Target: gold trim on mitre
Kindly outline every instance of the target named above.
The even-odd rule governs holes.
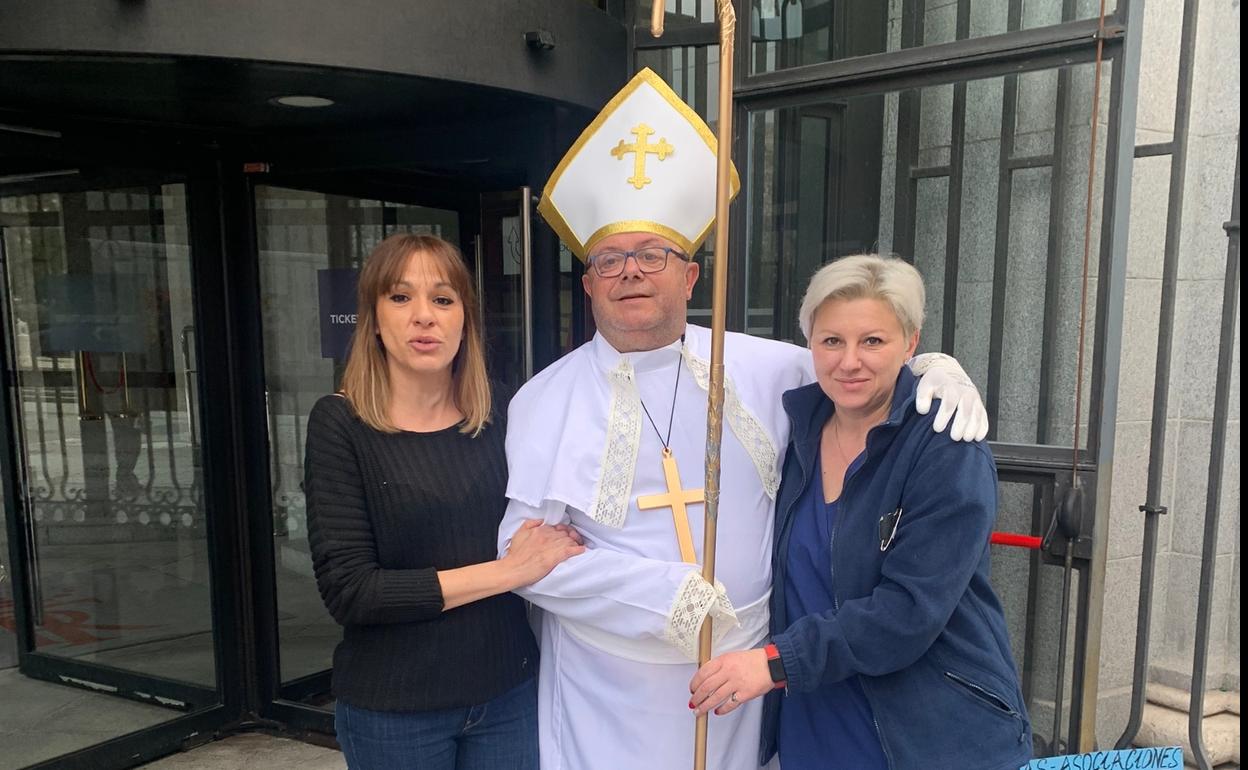
[[[587,241],[586,251],[604,238],[620,233],[637,232],[646,232],[655,234],[673,242],[682,249],[688,257],[692,258],[697,249],[697,245],[675,230],[669,227],[656,222],[645,220],[623,220],[605,226],[594,232]]]
[[[654,222],[639,220],[631,220],[608,224],[595,232],[584,244],[576,238],[562,213],[550,198],[548,190],[553,190],[567,167],[614,112],[616,108],[643,84],[648,84],[692,126],[713,153],[718,153],[717,139],[704,120],[672,90],[670,86],[647,66],[639,71],[599,112],[564,155],[547,181],[536,209],[576,257],[584,263],[592,245],[603,238],[619,232],[652,232],[674,242],[692,256],[714,226],[714,216],[695,240],[691,241],[671,228]],[[734,200],[740,189],[740,180],[735,164],[730,164],[730,200]]]

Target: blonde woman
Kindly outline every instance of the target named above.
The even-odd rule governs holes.
[[[584,550],[570,529],[526,522],[505,557],[496,559],[495,537],[506,505],[505,406],[487,379],[482,336],[472,280],[456,247],[432,236],[401,234],[386,238],[371,254],[359,278],[357,325],[339,393],[320,399],[309,418],[305,474],[311,548],[318,587],[329,612],[345,630],[334,656],[333,682],[338,740],[352,770],[409,768],[457,770],[537,767],[535,672],[538,654],[521,599],[509,591],[542,578],[557,563]]]
[[[835,261],[814,274],[801,307],[799,323],[809,342],[817,382],[785,392],[782,402],[792,425],[776,507],[771,604],[771,643],[764,648],[722,655],[703,666],[690,685],[699,711],[731,712],[741,703],[765,694],[762,760],[778,752],[782,770],[997,770],[1025,765],[1031,755],[1031,733],[1001,605],[989,582],[989,538],[996,514],[997,480],[992,454],[984,441],[959,442],[932,430],[934,415],[915,412],[916,378],[905,365],[917,348],[924,313],[924,286],[916,268],[899,259],[864,254]]]

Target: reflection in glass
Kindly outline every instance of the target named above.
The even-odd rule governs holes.
[[[259,256],[275,558],[281,679],[290,697],[321,704],[327,700],[328,681],[310,678],[331,668],[333,650],[343,633],[324,608],[315,585],[306,531],[306,503],[302,490],[306,418],[317,399],[336,390],[356,310],[355,277],[368,254],[385,237],[399,231],[435,235],[459,243],[459,216],[452,211],[261,185],[255,191],[257,245]]]
[[[694,109],[707,123],[712,133],[718,129],[719,46],[709,45],[637,50],[637,67],[649,67],[662,77],[684,101]],[[702,272],[688,305],[688,318],[692,323],[710,326],[711,320],[713,256],[715,233],[713,227],[694,258],[701,266]],[[683,6],[691,13],[698,12],[701,5],[710,6],[712,15],[714,2],[704,0],[703,4]]]
[[[1041,0],[1015,3],[1002,0],[951,0],[947,2],[925,2],[921,0],[750,0],[750,73],[756,74],[842,59],[1006,33],[1096,17],[1099,12],[1099,0]],[[1117,3],[1108,1],[1105,13],[1113,13]],[[1071,5],[1070,13],[1063,19],[1063,5]],[[668,19],[672,17],[672,0],[668,0]]]
[[[676,29],[715,22],[716,0],[662,0],[665,6],[665,29]],[[640,0],[636,7],[635,23],[648,27],[651,21],[652,0]]]
[[[184,189],[183,185],[0,198],[16,371],[17,419],[35,532],[34,602],[37,651],[210,686],[215,682],[200,453],[195,428],[197,401],[192,350],[193,322]]]
[[[920,351],[941,350],[955,354],[985,393],[997,441],[1065,445],[1073,441],[1074,373],[1078,339],[1077,318],[1082,277],[1084,197],[1086,193],[1093,64],[752,112],[748,119],[747,254],[743,290],[749,332],[802,343],[796,313],[809,277],[821,264],[847,254],[878,251],[910,258],[923,274],[929,292]],[[1098,232],[1104,152],[1099,152],[1092,232]],[[1093,358],[1094,302],[1089,310],[1085,360]],[[1093,238],[1091,268],[1094,282],[1099,239]],[[1090,366],[1081,387],[1090,387]]]

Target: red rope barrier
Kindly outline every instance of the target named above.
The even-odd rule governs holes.
[[[990,544],[1018,547],[1032,549],[1037,549],[1041,548],[1042,542],[1042,537],[1003,532],[993,532],[990,539]]]

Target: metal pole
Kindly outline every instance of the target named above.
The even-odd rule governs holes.
[[[1211,766],[1203,745],[1202,727],[1214,577],[1216,565],[1218,532],[1223,474],[1222,470],[1229,410],[1231,366],[1236,330],[1235,322],[1240,279],[1239,256],[1240,161],[1238,141],[1231,219],[1224,226],[1228,236],[1228,243],[1219,351],[1215,390],[1201,567],[1189,712],[1189,739],[1196,765],[1201,770],[1210,770]]]
[[[533,342],[532,271],[532,232],[531,211],[532,189],[528,186],[523,186],[520,191],[521,197],[521,231],[522,253],[521,276],[521,299],[522,317],[521,330],[523,337],[521,346],[524,375],[526,381],[532,378],[534,365]]]
[[[1066,539],[1061,597],[1060,628],[1055,687],[1054,706],[1050,751],[1054,755],[1065,753],[1061,744],[1062,731],[1061,726],[1064,708],[1065,665],[1068,635],[1072,571],[1073,573],[1073,553],[1075,545],[1075,538]]]
[[[1094,749],[1096,738],[1096,707],[1099,689],[1101,640],[1104,626],[1105,583],[1108,554],[1108,515],[1113,476],[1117,401],[1104,395],[1117,393],[1126,278],[1126,253],[1139,70],[1143,4],[1141,0],[1117,0],[1117,16],[1125,28],[1125,36],[1114,61],[1108,109],[1107,151],[1104,156],[1104,189],[1097,290],[1099,303],[1093,373],[1101,396],[1091,402],[1088,416],[1089,450],[1095,452],[1096,481],[1094,497],[1088,512],[1092,513],[1090,561],[1080,580],[1082,630],[1077,630],[1071,712],[1078,729],[1071,732],[1069,743],[1084,752]]]
[[[484,277],[482,243],[482,236],[478,234],[474,236],[474,250],[475,284],[478,308],[482,325],[484,326]]]
[[[1151,629],[1151,615],[1158,537],[1159,517],[1168,511],[1160,500],[1165,457],[1166,426],[1177,281],[1179,245],[1183,207],[1196,36],[1196,22],[1199,0],[1185,0],[1183,14],[1173,136],[1170,145],[1171,163],[1161,291],[1157,357],[1156,362],[1146,500],[1139,508],[1145,515],[1145,521],[1131,702],[1127,725],[1114,746],[1120,749],[1129,747],[1139,731],[1146,696],[1147,674]]]
[[[1081,445],[1082,389],[1084,368],[1092,228],[1092,219],[1098,139],[1097,135],[1101,87],[1106,3],[1101,0],[1092,91],[1088,170],[1085,207],[1085,220],[1081,277],[1081,295],[1078,319],[1078,341],[1076,362],[1073,446],[1071,473],[1071,492],[1077,491],[1079,482],[1078,473]],[[1081,607],[1087,606],[1084,602],[1091,591],[1103,591],[1105,572],[1104,558],[1098,561],[1094,557],[1086,575],[1086,581],[1081,579]],[[1088,669],[1086,639],[1077,629],[1080,641],[1077,645],[1074,678]],[[1075,533],[1066,542],[1064,590],[1068,591],[1073,548],[1080,528],[1076,528]],[[1077,696],[1072,702],[1072,722],[1070,738],[1083,743],[1087,740],[1075,726],[1080,702]],[[1055,711],[1055,726],[1059,724],[1062,692],[1059,685]],[[1064,659],[1059,658],[1057,675],[1059,682],[1064,679]],[[1066,632],[1069,618],[1065,615],[1061,618],[1063,638]],[[1060,736],[1055,729],[1054,746]],[[1083,621],[1087,617],[1080,613],[1078,618]],[[1099,644],[1099,627],[1095,638]],[[1064,643],[1059,653],[1064,656]],[[1075,496],[1076,500],[1081,504],[1081,496]],[[1099,608],[1096,621],[1099,625]],[[1067,748],[1073,742],[1068,739]]]

